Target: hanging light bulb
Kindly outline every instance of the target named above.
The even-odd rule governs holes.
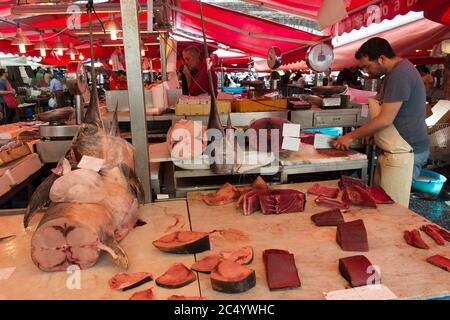
[[[16,45],[20,47],[19,48],[20,53],[26,53],[26,46],[28,45],[32,45],[32,44],[28,38],[24,35],[21,28],[18,28],[16,32],[16,36],[11,42],[12,45]]]
[[[85,58],[82,53],[81,51],[79,55],[79,60],[82,61],[85,59]]]
[[[46,57],[46,50],[50,50],[50,47],[44,42],[42,34],[40,34],[39,41],[37,45],[35,47],[36,50],[40,50],[40,54],[42,57]]]
[[[70,55],[70,60],[75,60],[75,56],[77,53],[76,49],[75,49],[73,44],[71,41],[69,45],[69,49],[66,53]]]
[[[114,14],[113,16],[111,13],[109,22],[106,24],[105,31],[110,32],[111,34],[111,40],[115,41],[116,39],[117,41],[117,33],[119,29],[114,19]]]
[[[57,54],[61,56],[62,55],[65,53],[62,51],[69,49],[64,45],[63,45],[62,41],[59,35],[58,37],[55,44],[55,49],[57,50]]]

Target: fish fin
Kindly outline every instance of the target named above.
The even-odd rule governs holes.
[[[88,123],[93,124],[100,128],[104,128],[100,113],[98,106],[99,102],[98,95],[96,88],[91,89],[91,94],[89,104],[83,120],[83,123]]]
[[[118,120],[118,102],[117,100],[115,110],[113,114],[113,117],[111,125],[110,136],[115,136],[120,137],[120,130]]]
[[[136,175],[135,171],[125,164],[123,163],[119,165],[119,167],[122,172],[127,179],[130,187],[133,193],[136,197],[138,200],[139,204],[144,204],[145,201],[144,196],[144,191],[142,185],[140,181]]]
[[[59,175],[52,173],[37,187],[33,194],[27,207],[27,210],[24,216],[24,220],[23,221],[25,229],[28,227],[29,223],[37,210],[50,203],[49,194],[51,188],[53,184],[59,177]]]
[[[100,245],[100,249],[101,249],[109,253],[113,259],[117,266],[126,270],[128,269],[129,262],[128,259],[127,255],[124,250],[120,245],[115,239],[113,236],[108,236],[106,240],[102,243]]]

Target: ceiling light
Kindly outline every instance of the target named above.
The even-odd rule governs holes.
[[[50,50],[50,47],[44,42],[42,34],[40,34],[39,40],[38,44],[34,47],[36,50],[40,50],[40,54],[42,57],[46,57],[46,50]]]
[[[32,45],[31,41],[24,35],[21,28],[18,28],[16,32],[16,36],[15,37],[11,42],[12,45],[18,45],[20,53],[26,53],[26,46],[28,45]]]

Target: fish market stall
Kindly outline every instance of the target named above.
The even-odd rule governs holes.
[[[0,299],[129,299],[133,294],[153,288],[148,299],[165,299],[170,296],[201,297],[206,299],[291,300],[303,299],[348,298],[350,293],[357,294],[356,290],[349,290],[349,282],[340,274],[339,259],[362,254],[376,267],[381,279],[382,290],[374,291],[377,298],[419,299],[445,296],[450,294],[450,282],[447,271],[428,263],[426,259],[435,255],[450,256],[450,244],[438,245],[428,235],[422,232],[422,239],[429,248],[425,250],[408,245],[404,238],[404,231],[421,228],[431,222],[398,204],[377,204],[377,209],[352,205],[342,215],[346,223],[361,219],[367,231],[368,250],[364,252],[344,251],[340,246],[349,245],[335,241],[339,226],[316,226],[310,216],[328,209],[315,205],[316,195],[308,193],[313,183],[274,186],[273,190],[288,189],[307,193],[305,211],[280,214],[262,214],[259,210],[250,215],[244,215],[241,209],[236,208],[236,200],[219,206],[209,206],[203,200],[210,201],[215,198],[198,193],[190,193],[187,200],[160,202],[145,205],[141,209],[140,219],[147,223],[133,229],[121,244],[129,259],[129,269],[124,270],[116,266],[105,252],[94,266],[80,272],[43,272],[34,265],[30,256],[30,240],[38,221],[37,216],[28,229],[23,229],[21,216],[0,216]],[[244,265],[236,267],[246,271],[254,272],[254,283],[247,282],[246,292],[232,293],[219,292],[225,287],[212,288],[211,275],[200,272],[195,274],[198,280],[180,288],[168,289],[158,286],[154,281],[176,262],[202,271],[214,264],[203,262],[206,256],[219,259],[228,258]],[[151,243],[164,235],[170,235],[177,231],[209,232],[210,250],[195,254],[176,254],[159,250]],[[263,255],[265,249],[269,252],[288,251],[294,264],[294,273],[299,278],[293,284],[288,283],[275,290],[270,290]],[[153,281],[147,282],[127,291],[119,291],[110,288],[108,283],[111,278],[122,271],[130,274],[145,272],[153,274]],[[320,182],[322,188],[337,188],[337,181]],[[224,290],[237,290],[231,282]],[[369,286],[357,286],[358,290],[370,290]],[[230,267],[225,264],[222,270],[226,270]]]

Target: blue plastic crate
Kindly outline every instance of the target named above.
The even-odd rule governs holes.
[[[435,196],[439,194],[443,186],[443,184],[447,181],[446,177],[438,173],[434,172],[430,170],[421,170],[420,175],[421,177],[425,177],[430,179],[413,179],[412,187],[414,191],[418,191],[426,193]]]
[[[224,87],[223,90],[223,92],[236,93],[240,94],[244,92],[245,88],[246,87]]]

